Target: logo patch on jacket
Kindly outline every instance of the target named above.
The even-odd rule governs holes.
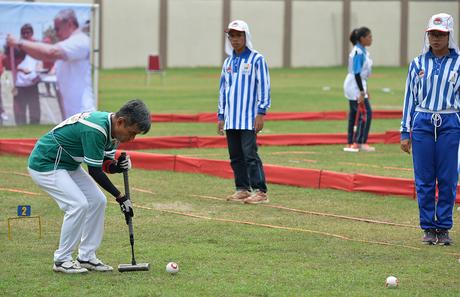
[[[248,74],[252,71],[251,70],[252,65],[249,63],[247,63],[243,65],[243,69],[242,70],[243,74]]]

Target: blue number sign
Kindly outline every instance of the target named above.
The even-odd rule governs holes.
[[[17,215],[20,216],[30,216],[31,214],[31,206],[29,205],[18,205],[17,210]]]

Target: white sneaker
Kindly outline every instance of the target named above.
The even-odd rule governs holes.
[[[53,267],[53,271],[57,272],[61,272],[69,274],[85,273],[89,271],[85,268],[81,267],[79,262],[77,261],[67,261],[65,262],[55,262]]]
[[[375,147],[372,147],[367,144],[361,144],[359,148],[360,151],[369,152],[375,152]]]
[[[348,144],[344,149],[343,147],[343,151],[346,152],[359,152],[359,146],[356,144]]]
[[[109,266],[110,265],[105,264],[100,260],[96,258],[88,261],[85,261],[78,259],[77,260],[80,264],[83,267],[89,270],[103,272],[113,271],[113,267]]]

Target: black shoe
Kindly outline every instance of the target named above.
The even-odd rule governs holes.
[[[449,231],[446,229],[438,229],[437,232],[437,243],[441,245],[449,245],[453,243],[453,241],[450,237],[449,235]]]
[[[425,229],[424,231],[424,235],[422,239],[422,242],[425,244],[429,245],[433,245],[437,243],[437,234],[435,229]]]

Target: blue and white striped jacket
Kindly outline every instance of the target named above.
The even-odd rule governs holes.
[[[459,56],[454,49],[450,49],[450,54],[446,56],[439,58],[433,55],[430,51],[415,58],[410,64],[406,82],[402,121],[401,122],[401,139],[409,139],[412,125],[413,117],[416,107],[433,112],[434,113],[449,110],[460,110],[460,99],[459,88],[460,84],[459,75],[460,61]]]
[[[224,130],[232,129],[243,130],[254,130],[254,120],[257,114],[265,114],[269,107],[271,102],[270,95],[270,80],[268,66],[263,56],[259,52],[249,50],[247,47],[238,57],[235,52],[224,61],[222,71],[220,82],[220,92],[218,106],[218,120],[224,120]]]

